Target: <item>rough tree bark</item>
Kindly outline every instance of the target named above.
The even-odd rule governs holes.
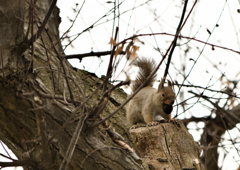
[[[61,62],[56,53],[61,54],[61,45],[59,44],[58,27],[60,21],[58,8],[54,8],[47,25],[41,36],[34,44],[34,49],[29,48],[25,38],[29,27],[29,18],[33,17],[29,11],[31,7],[30,0],[27,4],[24,0],[13,0],[9,1],[1,0],[0,3],[1,10],[0,43],[1,51],[0,55],[1,59],[0,110],[0,127],[1,131],[0,136],[1,140],[15,153],[19,160],[28,160],[27,165],[24,169],[58,169],[65,154],[73,133],[76,127],[77,121],[82,109],[74,110],[74,101],[80,101],[77,94],[70,99],[69,91],[67,89],[66,74],[63,73],[63,68],[67,69],[67,75],[72,78],[70,84],[72,90],[81,85],[86,97],[96,91],[96,95],[88,101],[89,106],[93,106],[98,100],[101,92],[95,90],[103,81],[92,74],[72,68],[66,60],[62,59],[63,66],[60,68]],[[84,126],[69,169],[128,169],[132,168],[139,169],[139,165],[134,163],[131,158],[127,157],[125,151],[119,149],[109,140],[105,136],[102,132],[97,129],[92,129],[88,130]],[[109,114],[125,100],[126,96],[122,90],[115,90],[111,96],[105,110],[105,114]],[[123,119],[124,110],[120,110],[118,115],[111,119],[112,124],[119,133],[127,140],[129,139],[126,123]],[[50,6],[51,0],[43,0],[37,2],[36,6],[32,10],[40,17],[39,24],[41,25]],[[48,127],[46,131],[48,139],[54,136],[45,149],[50,150],[50,153],[45,152],[41,136],[44,124]],[[56,134],[57,130],[65,123],[73,111],[77,112],[69,124],[62,130]],[[36,23],[34,23],[34,30],[36,30]],[[73,90],[74,94],[80,92]],[[28,38],[32,36],[29,32]],[[65,94],[66,98],[61,94]],[[26,29],[24,31],[24,24]],[[118,124],[116,123],[117,118]]]
[[[59,11],[55,6],[45,27],[44,23],[44,19],[49,9],[50,5],[54,0],[29,1],[21,0],[0,0],[0,17],[1,21],[0,30],[0,129],[0,139],[10,148],[20,161],[14,161],[13,166],[18,165],[23,165],[24,169],[59,169],[67,151],[70,142],[81,119],[83,125],[80,136],[78,140],[68,169],[148,169],[148,165],[144,167],[141,163],[135,161],[129,152],[113,143],[106,134],[105,129],[101,127],[95,128],[89,128],[91,124],[96,118],[92,117],[88,117],[88,121],[84,123],[86,117],[94,110],[99,111],[95,108],[102,96],[100,88],[104,81],[98,78],[94,75],[87,72],[72,68],[64,57],[59,38],[58,26],[60,22]],[[109,126],[120,134],[130,146],[134,147],[129,132],[129,128],[125,119],[125,110],[123,108],[108,121]],[[103,117],[111,113],[123,103],[127,96],[122,90],[116,88],[108,98],[108,104],[104,108]],[[44,28],[41,34],[33,35],[42,28]],[[7,164],[1,163],[2,168]],[[108,88],[113,87],[108,84]]]
[[[160,170],[169,169],[195,169],[197,170],[204,169],[204,167],[201,163],[200,158],[201,149],[200,145],[196,142],[194,142],[193,138],[189,133],[181,121],[176,120],[174,123],[164,123],[156,126],[148,127],[143,127],[135,129],[130,130],[130,133],[135,144],[142,158],[147,162],[150,169],[156,169]]]

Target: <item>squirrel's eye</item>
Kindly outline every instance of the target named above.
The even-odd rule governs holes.
[[[165,95],[166,94],[162,93],[162,97],[165,97]]]

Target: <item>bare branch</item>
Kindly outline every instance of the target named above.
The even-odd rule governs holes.
[[[170,51],[168,56],[168,60],[166,66],[166,67],[163,78],[164,78],[164,82],[166,78],[168,73],[169,67],[171,61],[172,55],[176,46],[177,42],[177,37],[178,39],[177,35],[179,35],[182,28],[182,25],[186,11],[187,6],[188,2],[188,0],[185,0],[184,6],[181,17],[179,24],[176,31],[176,35],[173,41],[173,45]],[[195,3],[197,2],[196,0]]]
[[[72,59],[76,58],[80,60],[80,62],[83,58],[88,57],[94,57],[94,56],[98,57],[107,55],[111,55],[112,53],[112,51],[107,51],[97,52],[93,52],[93,51],[89,53],[79,54],[75,54],[63,56],[67,59]],[[124,54],[123,55],[127,53],[125,51],[121,51],[120,54]]]
[[[29,160],[18,160],[20,161],[6,162],[0,162],[0,166],[1,168],[8,167],[24,166],[25,166],[30,164]]]
[[[46,15],[41,26],[39,28],[37,32],[33,35],[32,36],[31,38],[27,40],[27,47],[28,47],[34,42],[38,39],[45,27],[50,17],[55,6],[57,2],[57,0],[52,0],[52,2]]]
[[[62,162],[59,169],[60,170],[64,169],[65,166],[65,169],[69,169],[68,168],[70,162],[77,143],[80,136],[80,134],[82,130],[83,126],[88,115],[88,113],[86,114],[82,114],[82,115],[78,122],[77,127],[76,127],[71,140],[66,153]]]
[[[225,110],[219,106],[217,105],[219,104],[214,103],[210,100],[209,100],[207,96],[200,94],[200,95],[193,92],[194,91],[189,91],[189,93],[191,93],[198,97],[202,97],[203,98],[207,101],[211,103],[214,107],[221,111],[220,113],[222,113],[224,117],[225,118],[230,122],[228,123],[232,123],[230,124],[234,127],[236,123],[240,122],[240,120],[237,116],[230,112]]]

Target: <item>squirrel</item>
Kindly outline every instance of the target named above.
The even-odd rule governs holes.
[[[171,81],[167,80],[168,86],[164,86],[164,79],[161,79],[158,89],[152,88],[153,84],[156,80],[157,74],[155,73],[145,84],[139,92],[132,98],[128,104],[127,109],[127,119],[132,127],[137,126],[136,124],[146,124],[149,126],[159,124],[159,122],[166,122],[171,120],[171,113],[173,109],[173,105],[175,100],[175,95]],[[156,63],[152,58],[152,60],[145,58],[139,58],[133,61],[133,65],[139,67],[139,71],[135,81],[131,82],[132,88],[132,94],[136,91],[148,77],[156,68]]]

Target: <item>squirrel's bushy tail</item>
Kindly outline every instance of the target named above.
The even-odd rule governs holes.
[[[132,92],[135,92],[142,84],[146,79],[156,68],[156,61],[152,59],[144,58],[137,58],[132,64],[140,68],[139,69],[135,82],[134,80],[132,83]],[[156,78],[157,74],[155,73],[146,83],[143,87],[150,86],[152,87],[154,82],[156,81]]]

